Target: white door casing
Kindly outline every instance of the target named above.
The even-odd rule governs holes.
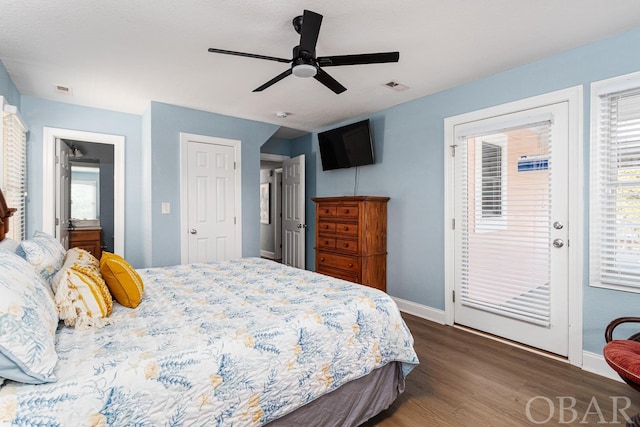
[[[181,263],[204,262],[237,258],[242,256],[240,208],[240,198],[239,141],[180,133],[181,151]]]
[[[56,186],[59,195],[56,199],[56,233],[55,235],[65,249],[69,249],[69,234],[70,212],[71,196],[70,198],[71,182],[71,170],[70,159],[71,149],[65,142],[56,137],[56,153],[58,161],[56,163],[56,177],[57,181]]]
[[[566,263],[568,267],[566,271],[567,295],[563,310],[567,320],[567,349],[566,354],[570,363],[582,366],[582,272],[583,250],[582,236],[583,212],[582,133],[582,86],[567,89],[452,117],[445,119],[445,276],[445,323],[453,325],[458,319],[457,304],[452,300],[456,282],[456,251],[460,248],[456,244],[456,228],[460,226],[455,201],[455,165],[456,157],[452,157],[452,146],[456,144],[455,130],[457,126],[494,117],[564,102],[567,107],[568,119],[566,134],[567,159],[565,165],[566,175],[568,182],[565,197],[567,210],[565,228],[561,231],[550,231],[551,240],[562,237],[566,245],[562,248],[552,248],[550,252],[554,258],[564,250],[567,259]],[[518,330],[516,340],[519,341],[528,334]],[[558,232],[565,234],[559,237]],[[503,322],[501,317],[497,323]],[[557,172],[563,171],[560,167]]]
[[[114,153],[114,252],[126,258],[125,249],[125,140],[124,136],[56,128],[43,127],[43,170],[42,193],[42,231],[52,236],[56,235],[55,219],[56,215],[56,200],[58,196],[55,159],[56,155],[56,138],[62,139],[113,145]]]
[[[282,186],[282,260],[283,264],[303,269],[305,268],[305,237],[307,226],[305,222],[305,156],[301,155],[283,161]]]

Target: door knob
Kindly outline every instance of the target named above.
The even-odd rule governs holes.
[[[197,230],[195,229],[190,229],[190,233],[195,235],[196,233],[197,235]]]
[[[554,229],[560,230],[563,229],[563,224],[558,221],[554,222],[553,225]]]
[[[560,248],[564,246],[564,241],[561,239],[554,239],[552,243],[555,248]]]

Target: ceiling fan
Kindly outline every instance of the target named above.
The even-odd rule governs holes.
[[[390,52],[363,54],[316,57],[316,45],[323,16],[308,10],[304,10],[303,15],[295,17],[292,23],[296,32],[300,34],[300,45],[293,47],[293,59],[288,59],[241,52],[213,48],[209,48],[208,52],[227,54],[287,63],[291,63],[291,67],[259,87],[252,92],[260,92],[292,74],[299,77],[313,77],[338,95],[347,89],[322,69],[324,67],[378,63],[397,62],[399,58],[399,52]]]

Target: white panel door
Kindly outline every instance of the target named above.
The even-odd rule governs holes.
[[[71,204],[71,199],[70,195],[71,187],[71,174],[70,157],[71,149],[65,142],[56,137],[56,175],[58,194],[59,197],[56,198],[56,236],[65,249],[69,249],[69,231]]]
[[[282,187],[283,191],[282,198],[282,263],[291,266],[303,269],[305,268],[305,233],[307,227],[305,221],[305,155],[283,160]]]
[[[569,329],[568,312],[568,169],[568,103],[564,102],[456,126],[455,175],[455,323],[463,325],[563,356],[568,356]]]
[[[189,141],[187,149],[187,212],[188,229],[184,231],[188,234],[188,262],[208,262],[218,260],[228,260],[236,257],[237,247],[240,243],[236,241],[236,194],[235,149],[231,146]]]

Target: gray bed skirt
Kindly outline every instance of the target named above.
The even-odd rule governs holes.
[[[302,426],[342,427],[358,426],[389,407],[394,400],[404,391],[405,383],[400,363],[392,362],[372,372],[366,376],[350,382],[331,392],[286,415],[267,424],[268,427]]]

